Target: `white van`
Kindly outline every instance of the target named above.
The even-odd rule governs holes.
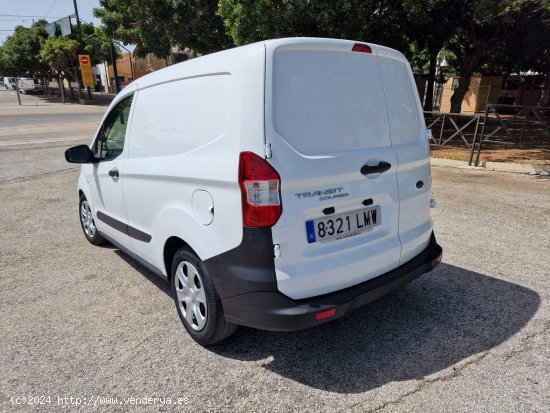
[[[13,77],[3,77],[4,81],[3,82],[5,89],[11,90],[15,90],[17,85],[17,78]]]
[[[38,79],[28,78],[20,78],[17,83],[20,93],[25,94],[41,94],[45,92],[43,86]]]
[[[119,93],[109,108],[91,148],[83,144],[65,151],[68,162],[83,163],[78,183],[81,225],[87,239],[95,245],[107,240],[170,282],[176,307],[185,328],[196,341],[206,346],[228,337],[238,325],[281,331],[302,329],[330,321],[401,286],[438,265],[442,252],[434,237],[429,212],[431,183],[427,132],[409,64],[401,53],[385,47],[352,41],[309,38],[292,38],[261,42],[197,58],[141,77]]]

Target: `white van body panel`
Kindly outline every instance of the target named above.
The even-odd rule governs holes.
[[[429,204],[431,196],[431,174],[429,161],[430,155],[429,145],[426,136],[426,129],[420,100],[416,88],[413,75],[407,60],[400,52],[379,45],[378,50],[378,58],[386,99],[393,148],[398,160],[397,174],[400,204],[399,225],[399,236],[402,246],[400,264],[404,264],[418,254],[428,245],[432,231],[432,222],[429,212]],[[417,182],[422,182],[422,188],[417,188]]]
[[[266,70],[266,141],[272,145],[273,157],[269,161],[281,174],[282,216],[273,228],[273,242],[280,245],[280,257],[274,260],[279,290],[294,300],[324,294],[354,285],[396,268],[400,261],[401,246],[398,234],[399,212],[399,196],[396,176],[397,158],[392,148],[382,85],[376,55],[377,47],[370,45],[374,53],[359,53],[351,51],[355,42],[323,39],[286,39],[267,43]],[[382,213],[381,225],[370,231],[342,240],[307,243],[305,221],[324,216],[323,208],[334,207],[337,214],[363,208],[362,202],[371,198]],[[389,162],[393,167],[384,173],[365,176],[359,172],[363,164],[376,165],[381,161]],[[299,197],[301,192],[337,190],[339,197]]]
[[[132,251],[165,273],[163,252],[166,240],[175,235],[188,243],[203,261],[238,246],[242,240],[242,220],[241,195],[238,183],[238,162],[240,151],[251,151],[262,154],[263,148],[263,101],[265,50],[263,44],[257,44],[235,50],[214,54],[157,72],[138,80],[134,123],[127,144],[129,152],[124,171],[124,187],[126,208],[130,218],[129,225],[152,236],[151,242],[131,238]],[[200,200],[194,195],[198,190],[203,194]],[[200,219],[211,214],[211,220]]]
[[[111,217],[126,224],[127,222],[123,190],[123,185],[124,177],[123,173],[126,160],[128,153],[128,147],[125,145],[122,152],[117,158],[97,163],[83,165],[81,171],[85,184],[81,186],[79,181],[79,187],[84,193],[86,198],[93,208],[94,219],[97,229],[102,233],[115,240],[126,248],[130,248],[130,240],[128,236],[97,218],[99,212],[105,213]],[[137,89],[137,85],[130,85],[117,96],[109,106],[102,120],[100,125],[104,122],[113,108],[121,101],[132,95]],[[118,169],[120,173],[120,177],[117,181],[109,176],[109,171],[114,168]],[[131,120],[134,108],[134,102],[129,115],[129,124],[125,134],[127,140],[132,124]],[[100,126],[96,133],[96,139],[101,129]]]

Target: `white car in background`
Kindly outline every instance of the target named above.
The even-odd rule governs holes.
[[[5,89],[11,90],[15,90],[16,88],[17,78],[13,77],[4,77],[3,80],[3,84]]]

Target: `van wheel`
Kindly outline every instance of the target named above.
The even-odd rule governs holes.
[[[210,345],[225,339],[235,332],[237,326],[225,320],[221,301],[213,283],[212,278],[203,262],[191,250],[181,247],[176,253],[172,262],[171,281],[172,291],[179,316],[185,328],[192,338],[198,343],[205,346]]]
[[[95,224],[90,206],[85,196],[81,194],[79,205],[79,212],[81,227],[86,238],[91,244],[95,245],[99,245],[105,243],[106,241],[99,233]]]

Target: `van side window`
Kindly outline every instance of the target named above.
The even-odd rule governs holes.
[[[109,114],[105,120],[101,128],[94,147],[94,151],[100,160],[112,160],[121,154],[123,150],[129,115],[133,97],[130,96],[119,103]]]

